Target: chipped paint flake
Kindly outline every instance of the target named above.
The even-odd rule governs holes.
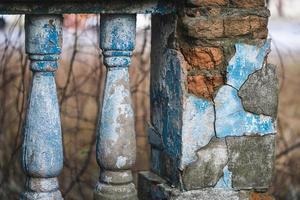
[[[122,168],[126,163],[127,158],[122,156],[119,156],[117,159],[117,160],[116,164],[117,168]]]
[[[223,175],[217,183],[215,187],[216,188],[231,189],[232,189],[232,172],[230,171],[229,170],[227,165],[226,165],[223,170]]]

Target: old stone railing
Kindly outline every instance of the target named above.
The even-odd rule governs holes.
[[[101,13],[100,43],[107,71],[106,83],[97,131],[97,160],[100,167],[100,177],[95,190],[95,199],[116,200],[149,200],[178,199],[221,200],[271,199],[266,193],[272,179],[276,125],[278,87],[275,67],[267,62],[267,55],[270,49],[267,26],[270,13],[265,6],[265,0],[189,0],[185,1],[151,0],[55,0],[51,1],[25,0],[1,0],[0,5],[0,14],[25,14],[26,50],[29,56],[33,78],[24,131],[24,139],[22,149],[22,165],[27,178],[25,190],[21,195],[21,199],[62,199],[57,178],[63,167],[63,151],[60,118],[56,91],[55,76],[61,51],[62,37],[62,13]],[[150,96],[151,108],[151,119],[148,136],[151,147],[151,172],[141,172],[138,181],[138,193],[134,184],[131,169],[135,162],[136,151],[133,110],[131,104],[128,69],[135,44],[136,13],[152,13],[151,72]]]
[[[163,13],[174,12],[174,5],[166,2],[148,1],[50,1],[18,0],[0,2],[0,14],[25,14],[25,41],[26,51],[31,61],[30,68],[33,73],[33,77],[24,131],[24,138],[22,150],[22,165],[27,178],[25,190],[21,195],[21,199],[62,199],[57,178],[63,167],[63,151],[60,116],[57,98],[55,79],[55,72],[58,67],[58,61],[61,53],[63,13],[101,13],[100,47],[103,53],[105,64],[107,68],[107,73],[103,103],[97,130],[97,158],[100,168],[100,177],[95,190],[95,199],[137,199],[137,194],[132,175],[131,169],[135,162],[136,152],[136,146],[134,124],[134,115],[131,103],[128,68],[131,62],[132,52],[135,46],[136,18],[136,13]]]

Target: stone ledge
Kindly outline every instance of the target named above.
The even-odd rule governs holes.
[[[186,191],[181,191],[168,185],[165,180],[153,173],[149,171],[144,171],[139,173],[138,182],[138,195],[139,199],[144,200],[258,200],[256,199],[263,200],[275,200],[269,194],[265,193],[259,193],[248,190],[241,191],[235,190],[224,189],[214,188],[208,188],[196,190]]]

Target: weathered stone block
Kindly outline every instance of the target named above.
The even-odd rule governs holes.
[[[139,198],[143,200],[249,200],[249,192],[243,191],[235,191],[226,189],[214,188],[210,188],[198,190],[186,191],[180,191],[179,189],[168,186],[165,181],[155,175],[151,172],[140,172],[139,175]]]
[[[268,135],[264,136],[255,136],[233,137],[229,137],[225,139],[227,143],[229,152],[229,160],[228,167],[232,174],[232,185],[234,189],[246,189],[267,190],[271,181],[273,172],[274,153],[275,135]]]
[[[221,139],[213,138],[208,145],[198,151],[197,154],[198,158],[197,161],[188,166],[184,171],[183,176],[183,180],[184,186],[187,190],[191,190],[204,188],[211,187],[217,184],[218,180],[219,180],[223,173],[223,169],[226,165],[228,161],[227,148],[225,141],[225,139]]]
[[[266,64],[262,69],[257,71],[249,76],[248,80],[244,83],[238,93],[242,101],[242,103],[245,109],[246,110],[253,113],[267,115],[276,118],[277,113],[278,97],[279,90],[278,81],[276,70],[276,65]]]

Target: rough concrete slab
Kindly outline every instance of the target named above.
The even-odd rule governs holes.
[[[267,115],[276,118],[277,115],[278,97],[279,90],[278,81],[276,70],[276,66],[271,64],[266,64],[263,68],[250,75],[246,82],[243,84],[238,93],[242,101],[242,103],[245,109],[246,110],[253,113]]]
[[[249,200],[249,192],[245,191],[235,191],[226,189],[214,188],[209,188],[200,190],[184,191],[180,191],[179,189],[168,186],[163,179],[156,175],[151,172],[140,172],[139,175],[139,182],[138,186],[139,190],[139,199],[142,200]]]
[[[272,178],[273,172],[274,153],[275,135],[271,135],[259,136],[229,137],[226,138],[229,154],[229,160],[228,167],[232,174],[232,185],[234,189],[246,189],[267,190],[270,184]]]
[[[205,188],[215,186],[220,178],[223,174],[223,169],[226,165],[228,161],[227,148],[226,144],[225,139],[221,139],[213,138],[208,145],[198,151],[197,154],[198,158],[196,162],[193,163],[186,168],[183,173],[183,182],[185,189],[190,190]]]

